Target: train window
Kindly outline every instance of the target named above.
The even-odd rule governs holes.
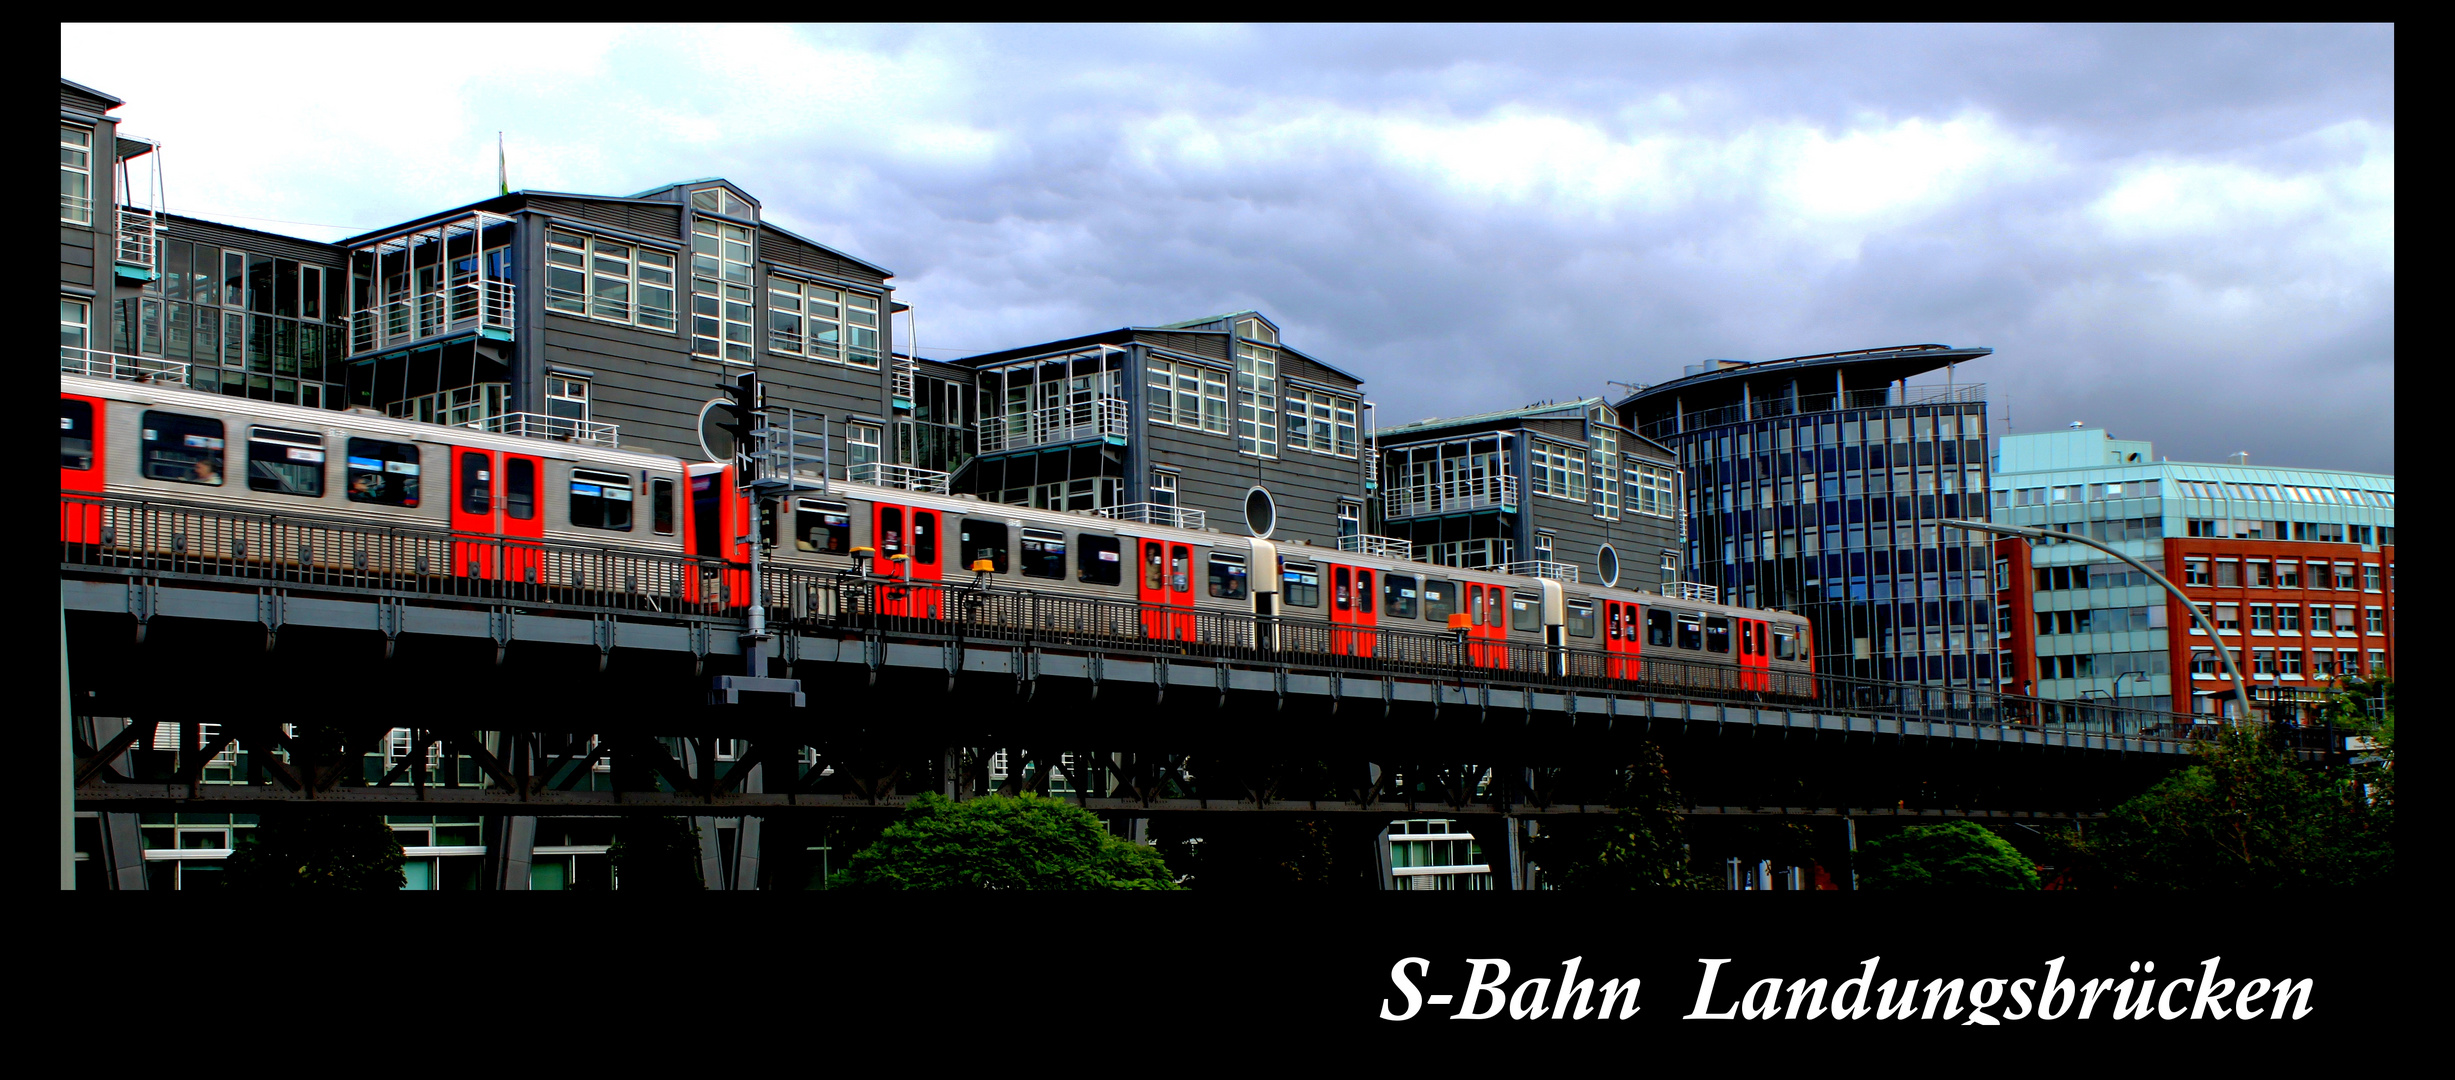
[[[1393,618],[1415,618],[1417,610],[1417,579],[1411,576],[1383,574],[1383,606],[1385,614]]]
[[[652,520],[654,531],[661,535],[669,535],[675,532],[675,510],[674,506],[675,484],[671,479],[658,478],[651,481]]]
[[[938,515],[934,512],[915,509],[912,514],[911,559],[919,565],[936,565],[939,561],[941,544],[938,526]],[[1000,573],[1006,569],[1002,529],[1000,535],[999,553],[996,559]]]
[[[1021,572],[1024,576],[1063,580],[1066,570],[1066,537],[1061,531],[1026,528],[1021,531],[1020,551]]]
[[[93,411],[90,402],[62,398],[61,403],[61,468],[73,470],[90,470],[93,466]]]
[[[1119,540],[1115,537],[1089,534],[1077,534],[1078,581],[1113,586],[1121,584],[1121,561]]]
[[[1755,655],[1754,642],[1754,629],[1752,620],[1743,619],[1738,622],[1740,653],[1743,657]]]
[[[536,463],[531,460],[514,457],[505,461],[505,515],[511,519],[528,520],[536,517]]]
[[[1165,587],[1165,573],[1163,545],[1157,542],[1147,542],[1144,546],[1145,556],[1144,589],[1151,591],[1163,591]]]
[[[795,502],[795,547],[801,551],[845,554],[850,551],[851,539],[849,508],[848,504],[802,499]]]
[[[1000,574],[1008,572],[1008,559],[1009,549],[1007,527],[1003,522],[965,517],[961,522],[962,560],[964,569],[969,570],[971,563],[985,559],[992,563],[993,571]]]
[[[1356,609],[1361,614],[1372,614],[1374,610],[1374,592],[1371,572],[1358,568],[1356,572],[1355,587]]]
[[[345,459],[346,497],[351,501],[415,508],[419,504],[420,453],[414,444],[352,438],[347,441]]]
[[[145,479],[217,486],[222,483],[224,443],[222,423],[218,420],[166,412],[148,411],[142,414],[142,474]]]
[[[1226,599],[1244,599],[1247,595],[1247,569],[1244,556],[1213,552],[1209,558],[1209,596]]]
[[[1795,660],[1795,635],[1786,629],[1776,628],[1772,631],[1773,641],[1773,655],[1776,660]]]
[[[1333,576],[1334,608],[1341,611],[1353,610],[1351,570],[1345,567],[1334,567]]]
[[[886,567],[886,561],[895,555],[904,553],[905,545],[902,507],[879,507],[876,556],[882,569]]]
[[[323,492],[325,455],[321,436],[315,433],[256,426],[249,429],[248,454],[248,481],[250,490],[319,498]]]
[[[1170,550],[1169,571],[1169,582],[1170,590],[1177,593],[1190,593],[1190,549],[1184,545],[1172,545]]]
[[[1701,617],[1693,614],[1682,614],[1677,617],[1677,647],[1682,650],[1699,651],[1703,649],[1703,630]]]
[[[1423,614],[1425,619],[1445,626],[1450,616],[1457,612],[1457,585],[1452,582],[1428,579],[1423,584]]]
[[[1482,586],[1468,586],[1468,608],[1472,625],[1482,626],[1486,624],[1485,591]]]
[[[464,452],[460,458],[461,511],[465,513],[486,513],[491,509],[489,459],[487,454],[476,452]]]
[[[1511,629],[1515,631],[1540,632],[1540,595],[1514,592],[1510,594],[1511,618]]]
[[[1571,601],[1566,606],[1566,621],[1568,633],[1573,637],[1593,638],[1597,636],[1597,624],[1593,602],[1589,601]]]
[[[1645,613],[1647,629],[1646,643],[1650,646],[1661,647],[1671,647],[1673,643],[1673,617],[1670,613],[1659,610],[1649,610]]]
[[[1284,565],[1282,572],[1282,589],[1285,606],[1315,608],[1320,604],[1321,579],[1316,565],[1307,563],[1289,563]]]
[[[1717,653],[1729,653],[1731,646],[1730,620],[1723,616],[1708,616],[1705,623],[1705,637],[1706,651]]]
[[[693,524],[693,553],[705,557],[720,556],[723,547],[722,494],[716,482],[721,474],[711,472],[690,477]]]
[[[570,523],[575,526],[625,531],[632,529],[633,488],[629,475],[574,468],[570,484]]]

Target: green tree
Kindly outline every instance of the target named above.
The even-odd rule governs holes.
[[[243,832],[240,844],[227,861],[226,882],[229,888],[248,890],[399,890],[406,886],[403,849],[378,813],[350,809],[317,807],[285,807],[263,813],[256,828]]]
[[[696,826],[688,817],[638,816],[624,820],[608,852],[618,887],[625,891],[682,892],[704,890],[700,837]]]
[[[1911,827],[1898,834],[1861,845],[1860,887],[1871,890],[1945,888],[2037,889],[2036,866],[2007,841],[1981,825],[1963,820]]]
[[[1618,811],[1604,818],[1568,817],[1542,821],[1540,832],[1528,841],[1528,854],[1554,889],[1566,890],[1704,889],[1717,887],[1715,880],[1692,869],[1683,814],[1685,799],[1674,786],[1660,750],[1649,742],[1641,747],[1636,761],[1620,771],[1610,802]]]
[[[1038,795],[987,797],[956,803],[930,792],[909,803],[901,818],[829,880],[830,888],[911,889],[1178,889],[1177,883],[1157,851],[1112,835],[1089,811]]]
[[[2378,765],[2360,768],[2323,768],[2304,763],[2254,727],[2233,728],[2198,750],[2199,762],[2158,782],[2148,791],[2118,806],[2088,842],[2089,883],[2117,887],[2191,889],[2249,889],[2386,885],[2394,870],[2393,826],[2392,715],[2376,720],[2387,750]]]

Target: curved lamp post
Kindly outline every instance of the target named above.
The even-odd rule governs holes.
[[[2232,655],[2232,650],[2225,645],[2213,624],[2188,597],[2161,574],[2106,544],[2083,536],[2036,528],[1979,521],[1946,519],[1937,522],[1940,527],[2024,537],[2033,540],[2049,539],[2061,542],[2077,542],[2104,552],[2146,575],[2179,601],[2208,637],[2234,686],[2245,720],[2249,717],[2251,705],[2246,683]]]

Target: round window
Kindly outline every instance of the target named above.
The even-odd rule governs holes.
[[[1257,538],[1269,538],[1275,527],[1275,503],[1270,493],[1264,487],[1256,486],[1248,491],[1244,506],[1244,514],[1249,534]]]
[[[1604,543],[1598,551],[1598,563],[1600,582],[1607,587],[1615,587],[1620,570],[1619,559],[1613,546]]]

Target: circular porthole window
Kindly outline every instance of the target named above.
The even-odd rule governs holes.
[[[1598,551],[1598,565],[1600,582],[1606,587],[1615,587],[1620,571],[1620,563],[1615,548],[1608,544],[1603,544]]]
[[[1269,538],[1275,527],[1275,501],[1264,487],[1256,486],[1249,490],[1245,498],[1244,509],[1245,521],[1250,535],[1257,538]]]

